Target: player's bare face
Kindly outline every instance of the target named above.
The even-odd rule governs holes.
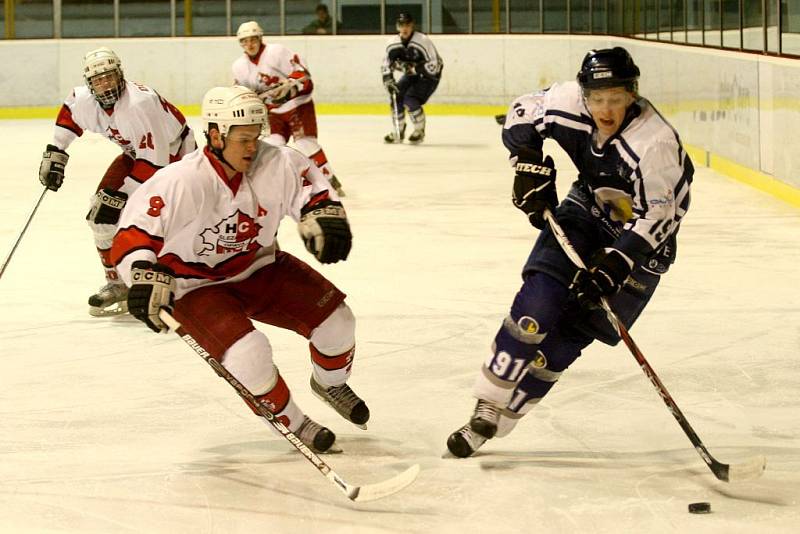
[[[258,141],[261,136],[262,130],[261,125],[249,125],[245,126],[235,126],[230,129],[225,140],[225,146],[223,150],[223,156],[230,166],[234,171],[244,173],[249,169],[258,151]]]
[[[400,37],[404,40],[410,37],[414,30],[414,26],[413,22],[408,24],[396,24],[396,28]]]
[[[261,47],[261,38],[257,36],[251,36],[240,40],[240,44],[244,50],[247,55],[253,57],[257,55]]]
[[[633,94],[624,87],[611,87],[611,88],[591,90],[585,98],[587,107],[595,122],[602,137],[607,138],[615,134],[621,126],[628,108],[635,100]]]

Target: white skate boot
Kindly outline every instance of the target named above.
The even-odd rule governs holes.
[[[97,317],[121,315],[128,312],[127,300],[128,292],[128,287],[124,284],[120,282],[110,282],[104,286],[95,294],[89,297],[88,302],[90,315]]]

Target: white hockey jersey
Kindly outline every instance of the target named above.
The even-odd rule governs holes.
[[[126,80],[124,90],[112,109],[104,110],[86,86],[76,87],[64,103],[57,117],[52,144],[65,151],[73,141],[86,130],[103,135],[115,143],[128,155],[135,160],[129,177],[138,183],[144,182],[156,171],[195,149],[196,145],[193,133],[182,113],[149,87]]]
[[[245,279],[257,270],[273,262],[275,258],[275,238],[280,222],[286,215],[299,222],[302,207],[328,198],[339,200],[335,192],[329,189],[329,184],[314,163],[293,148],[272,146],[262,141],[256,157],[246,174],[238,174],[228,181],[220,163],[205,149],[196,151],[181,160],[159,171],[130,197],[121,217],[110,255],[123,281],[130,286],[130,267],[134,261],[143,260],[164,264],[175,272],[177,282],[176,299],[201,286]]]
[[[282,45],[274,43],[263,43],[258,55],[252,58],[245,54],[235,60],[232,66],[232,71],[235,83],[249,88],[261,96],[271,113],[284,113],[312,100],[313,83],[309,73],[299,55]],[[301,83],[297,95],[283,103],[273,103],[270,98],[265,96],[264,92],[288,78],[292,78]]]

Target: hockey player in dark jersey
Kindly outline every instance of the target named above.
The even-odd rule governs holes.
[[[448,437],[447,448],[457,457],[469,457],[490,438],[506,436],[523,416],[540,402],[586,347],[595,340],[614,346],[620,339],[597,303],[605,296],[626,327],[630,327],[648,303],[660,279],[674,260],[678,227],[689,206],[693,166],[673,128],[638,91],[639,69],[624,47],[589,51],[583,61],[576,81],[556,84],[541,92],[519,96],[509,108],[501,137],[516,171],[513,188],[513,202],[541,232],[522,271],[523,282],[494,339],[492,349],[481,368],[472,391],[478,402],[470,421]],[[555,186],[556,171],[551,157],[542,153],[544,138],[553,138],[568,154],[580,173],[565,198],[559,205]],[[560,248],[543,216],[549,209],[590,268],[580,272]]]
[[[393,36],[388,43],[382,66],[383,83],[389,94],[391,102],[394,130],[383,138],[388,143],[401,143],[405,136],[405,114],[407,109],[414,129],[408,139],[410,143],[417,144],[423,141],[425,134],[426,117],[422,107],[436,90],[441,77],[443,62],[429,37],[415,29],[415,21],[409,13],[401,12],[397,18],[396,24],[398,35]],[[394,71],[402,72],[401,78],[395,80]]]

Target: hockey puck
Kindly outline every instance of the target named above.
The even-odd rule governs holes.
[[[692,503],[688,505],[688,512],[695,514],[705,514],[711,512],[711,508],[710,503],[706,502],[700,502],[696,503]]]

